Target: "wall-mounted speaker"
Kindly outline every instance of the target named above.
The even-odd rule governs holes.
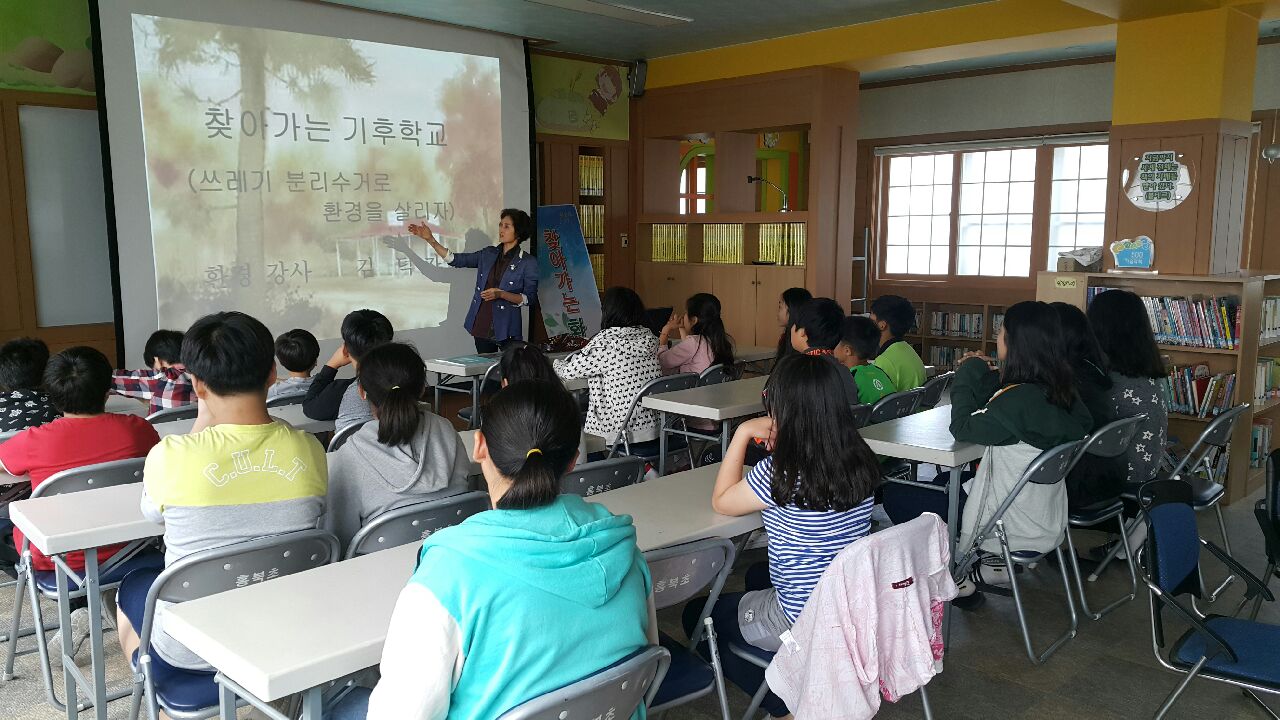
[[[630,90],[630,97],[635,98],[643,97],[645,90],[645,85],[647,74],[647,61],[642,59],[635,61],[632,65],[628,75]]]

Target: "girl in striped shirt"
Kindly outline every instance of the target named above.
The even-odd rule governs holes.
[[[720,469],[712,497],[713,508],[719,513],[737,516],[760,511],[768,534],[768,566],[756,566],[747,571],[747,592],[721,595],[712,614],[721,642],[741,641],[771,652],[781,647],[780,637],[795,622],[823,572],[840,551],[869,532],[874,490],[880,479],[875,456],[860,436],[844,391],[843,369],[827,358],[796,355],[780,360],[769,380],[764,397],[767,416],[743,423],[737,430]],[[763,671],[723,651],[725,675],[751,695],[763,680]],[[746,451],[753,438],[764,438],[772,454],[743,475]],[[774,718],[788,715],[784,703],[770,694],[763,706]],[[701,605],[691,602],[685,618],[686,630],[691,631]]]

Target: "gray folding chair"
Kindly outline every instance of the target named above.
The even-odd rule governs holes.
[[[149,719],[156,720],[162,708],[168,717],[185,720],[212,717],[219,714],[219,687],[213,673],[154,671],[150,644],[158,601],[180,603],[324,566],[336,560],[339,554],[338,540],[332,535],[321,530],[306,530],[240,542],[194,553],[175,562],[158,575],[148,591],[139,636],[140,644],[131,665],[134,672],[130,719],[136,720],[145,700]],[[207,707],[193,709],[191,705],[203,705],[207,701]],[[246,703],[237,697],[237,707]]]
[[[897,392],[883,397],[873,405],[867,425],[871,425],[898,419],[915,413],[919,407],[923,393],[923,388],[917,388],[912,390]],[[900,478],[915,484],[917,464],[901,459],[890,459],[881,464],[881,475],[886,478]]]
[[[644,460],[636,457],[624,456],[595,462],[581,464],[563,476],[560,483],[560,493],[587,497],[618,488],[632,485],[640,481],[644,472]]]
[[[327,448],[327,452],[332,453],[339,449],[353,435],[360,430],[361,427],[369,421],[367,420],[359,422],[353,423],[346,426],[336,432],[331,439]]]
[[[440,529],[458,524],[473,515],[491,509],[490,495],[483,491],[474,491],[437,499],[415,503],[386,511],[372,519],[357,532],[346,551],[344,560],[399,546],[420,541]]]
[[[1147,418],[1145,413],[1111,422],[1086,437],[1080,451],[1081,455],[1090,454],[1102,457],[1117,457],[1126,451],[1133,439],[1138,425]],[[1069,559],[1082,607],[1086,615],[1097,621],[1123,604],[1136,598],[1138,587],[1138,576],[1131,554],[1125,554],[1131,580],[1129,593],[1096,612],[1090,609],[1085,590],[1074,544],[1069,529],[1066,536]],[[1068,527],[1083,528],[1096,527],[1104,523],[1114,521],[1121,535],[1125,532],[1123,512],[1124,504],[1120,497],[1068,512]]]
[[[647,704],[660,684],[669,664],[669,652],[660,646],[646,646],[619,662],[581,680],[523,703],[500,716],[499,720],[589,720],[606,717],[618,719],[629,718],[642,703]]]
[[[653,583],[653,596],[656,609],[660,610],[687,602],[706,588],[710,588],[689,643],[681,643],[662,632],[659,637],[660,644],[670,652],[671,658],[667,674],[651,701],[649,712],[657,713],[688,703],[715,690],[718,695],[723,720],[729,720],[729,711],[718,647],[714,635],[714,629],[709,617],[731,571],[736,553],[735,545],[729,539],[713,538],[650,551],[644,554]],[[704,626],[708,632],[709,664],[698,655],[695,649],[701,639]]]
[[[665,427],[665,423],[660,420],[663,414],[659,413],[659,431],[660,435],[658,440],[635,443],[630,442],[630,428],[633,418],[642,408],[642,400],[648,396],[690,389],[697,385],[698,377],[692,372],[656,378],[645,385],[633,399],[620,430],[611,443],[608,457],[612,458],[621,455],[640,457],[649,462],[656,462],[661,455],[662,433],[679,435],[685,438],[682,444],[675,447],[668,444],[666,448],[668,454],[673,450],[687,450],[692,465],[692,450],[688,448],[687,437],[691,431]]]
[[[4,442],[18,434],[21,430],[15,430],[11,431],[0,432],[0,443]]]
[[[472,418],[472,410],[469,405],[462,408],[457,412],[457,417],[468,425],[468,429],[476,429],[480,427],[484,402],[477,405],[478,410],[476,416]],[[489,387],[491,383],[497,385],[501,383],[500,362],[495,362],[485,371],[480,384],[480,391],[482,395]]]
[[[1000,595],[1013,595],[1026,652],[1033,664],[1041,664],[1077,634],[1078,618],[1060,536],[1055,548],[1070,618],[1069,630],[1056,639],[1043,653],[1037,654],[1033,649],[1016,572],[1016,565],[1029,565],[1042,559],[1049,553],[1011,548],[1004,528],[1003,517],[1027,483],[1052,485],[1063,482],[1078,458],[1083,441],[1074,441],[1043,451],[1028,466],[1009,494],[1002,500],[994,513],[979,529],[953,569],[953,577],[959,582],[980,559],[979,552],[985,542],[994,535],[998,541],[1011,583],[1010,590],[981,584],[982,589]],[[1065,522],[1060,532],[1065,536],[1067,529]],[[970,497],[969,502],[979,502],[978,498]]]
[[[918,388],[911,390],[898,392],[885,396],[875,403],[873,407],[869,424],[876,424],[900,418],[914,413],[919,409],[923,395],[923,388]]]
[[[870,422],[873,406],[869,404],[859,404],[850,406],[854,417],[855,427],[860,428],[867,426]]]
[[[1230,555],[1231,547],[1220,503],[1225,494],[1225,488],[1222,483],[1225,465],[1214,468],[1212,460],[1215,455],[1225,451],[1238,422],[1251,416],[1248,402],[1223,411],[1206,426],[1187,453],[1167,476],[1187,482],[1191,486],[1193,507],[1197,513],[1212,508],[1216,514],[1225,551]],[[1089,576],[1090,582],[1095,581],[1120,551],[1127,546],[1125,533]],[[1224,589],[1234,581],[1234,574],[1229,574],[1212,593],[1203,593],[1207,602],[1213,603]],[[1126,533],[1145,521],[1141,512],[1127,524]],[[1139,499],[1131,488],[1123,497],[1135,502]]]
[[[284,393],[268,400],[267,399],[266,408],[272,408],[302,404],[306,398],[307,390],[298,390],[293,392]]]
[[[154,425],[160,423],[182,420],[193,420],[197,418],[198,414],[198,406],[196,402],[189,403],[191,404],[169,408],[164,408],[148,415],[145,419]]]
[[[954,370],[934,377],[921,386],[922,394],[919,409],[932,409],[939,404],[945,391],[954,379],[955,375]]]
[[[707,368],[698,375],[697,386],[699,387],[723,383],[731,379],[729,371],[723,364],[714,364]]]
[[[33,567],[29,540],[24,537],[20,551],[13,613],[7,638],[7,652],[2,680],[13,680],[15,657],[38,653],[48,703],[63,712],[66,707],[55,694],[45,633],[58,628],[58,623],[46,625],[40,598],[56,602],[58,597],[54,571],[36,572]],[[145,458],[132,458],[71,469],[54,474],[33,490],[31,498],[38,498],[141,482]],[[139,558],[139,553],[151,542],[147,540],[131,543],[101,564],[99,569],[98,592],[114,589],[128,572],[143,565],[148,558]],[[87,596],[83,574],[68,573],[69,597],[74,599]],[[31,603],[33,621],[30,627],[20,627],[24,599]],[[19,650],[17,646],[19,639],[35,635],[35,647]],[[124,692],[108,697],[114,699],[128,694]]]

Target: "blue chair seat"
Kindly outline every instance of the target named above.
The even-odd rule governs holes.
[[[1098,524],[1106,520],[1113,518],[1115,514],[1123,511],[1124,503],[1118,500],[1099,502],[1073,511],[1069,515],[1069,523],[1074,526],[1086,527]]]
[[[1221,616],[1210,616],[1204,623],[1213,631],[1222,637],[1240,659],[1235,663],[1223,652],[1212,658],[1205,664],[1205,672],[1241,681],[1250,682],[1280,689],[1280,626]],[[1186,632],[1175,645],[1171,653],[1172,662],[1182,668],[1191,668],[1205,653],[1205,636],[1193,629]]]
[[[214,680],[215,672],[208,671],[189,670],[175,667],[167,662],[157,653],[152,651],[150,655],[152,674],[157,699],[162,707],[179,712],[190,713],[219,706],[218,687]],[[134,669],[138,667],[138,651],[136,649],[132,657]]]
[[[139,553],[132,558],[114,567],[100,576],[100,585],[105,587],[119,583],[126,575],[135,570],[144,569],[162,570],[164,566],[164,557],[162,553],[148,550]],[[35,571],[33,575],[36,587],[43,594],[47,596],[55,596],[57,592],[55,571]],[[79,588],[72,580],[70,586],[71,593],[77,592]]]
[[[655,708],[677,700],[694,698],[710,692],[714,689],[714,672],[710,664],[689,650],[682,644],[664,633],[659,633],[659,644],[670,652],[671,660],[666,674],[651,704]]]
[[[1028,550],[1013,550],[1010,554],[1014,561],[1020,563],[1028,563],[1037,562],[1049,553],[1046,553]]]

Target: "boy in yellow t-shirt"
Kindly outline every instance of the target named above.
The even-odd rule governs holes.
[[[142,511],[148,518],[165,524],[166,566],[192,553],[245,540],[318,527],[327,490],[327,468],[324,450],[312,436],[271,418],[266,409],[266,393],[275,380],[274,342],[269,331],[260,321],[240,312],[225,312],[202,317],[187,331],[182,344],[182,361],[193,380],[200,413],[191,434],[167,436],[148,453],[144,471]],[[120,641],[126,657],[131,657],[139,642],[135,629],[141,627],[146,594],[159,572],[137,570],[124,578],[118,592],[118,624]],[[164,603],[158,604],[151,639],[153,661],[188,670],[209,670],[208,664],[164,632]]]

